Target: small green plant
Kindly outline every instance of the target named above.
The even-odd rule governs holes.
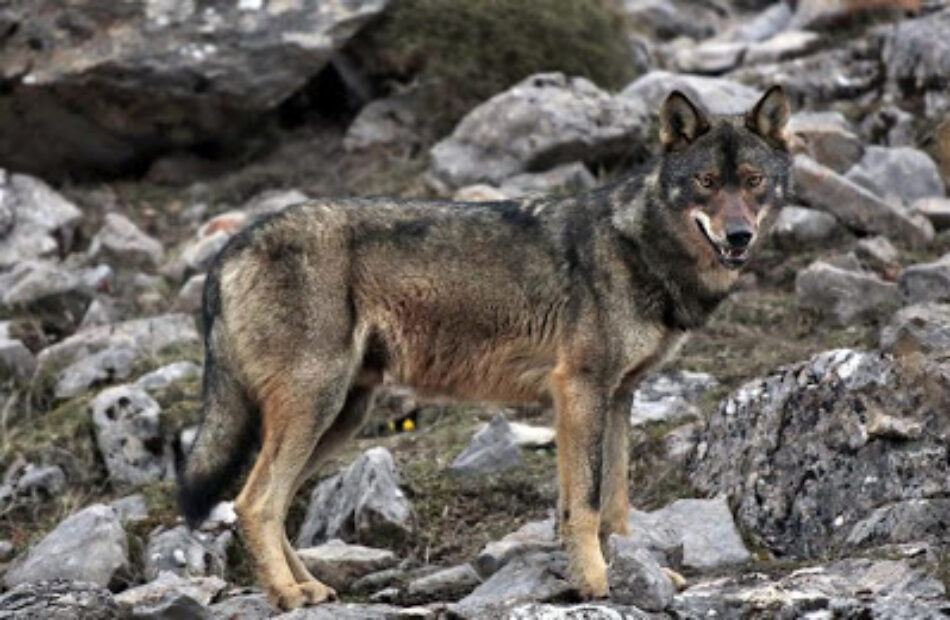
[[[434,130],[443,131],[474,106],[533,73],[551,71],[586,77],[604,88],[619,88],[634,78],[630,49],[626,38],[624,17],[611,0],[537,0],[531,3],[520,0],[400,0],[376,31],[374,45],[396,74],[417,79],[423,105]]]

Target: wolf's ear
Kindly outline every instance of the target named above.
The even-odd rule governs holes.
[[[676,89],[665,99],[660,112],[660,140],[664,150],[669,151],[680,149],[688,145],[705,132],[709,130],[710,126],[702,110],[695,105],[686,95]]]
[[[775,85],[770,88],[753,108],[746,113],[746,124],[749,129],[766,139],[769,143],[778,148],[787,149],[787,142],[786,125],[790,116],[790,106],[782,86]]]

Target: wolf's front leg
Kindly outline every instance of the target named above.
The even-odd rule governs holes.
[[[602,483],[602,498],[600,532],[602,539],[606,540],[612,534],[626,535],[628,531],[629,497],[629,443],[630,405],[632,397],[632,390],[624,390],[612,399],[604,442],[604,463]]]
[[[571,576],[581,595],[586,598],[606,597],[608,591],[606,564],[600,546],[598,534],[600,525],[601,483],[603,464],[604,423],[607,412],[606,393],[590,378],[558,370],[553,375],[554,392],[557,414],[558,471],[560,491],[558,516],[562,539],[570,555]]]

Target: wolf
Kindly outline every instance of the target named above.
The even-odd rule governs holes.
[[[198,525],[260,445],[254,464],[235,502],[242,537],[255,562],[258,580],[274,604],[285,610],[334,598],[336,593],[311,575],[288,542],[284,522],[291,499],[324,460],[362,427],[380,384],[410,385],[420,396],[502,403],[552,404],[556,413],[559,533],[570,556],[570,576],[583,598],[608,595],[607,571],[600,543],[608,534],[628,532],[628,420],[632,391],[641,377],[669,357],[690,331],[700,327],[727,294],[790,190],[790,156],[785,132],[790,106],[781,87],[770,88],[748,112],[713,116],[680,92],[671,92],[659,111],[659,155],[650,167],[603,188],[578,195],[480,203],[377,199],[319,199],[297,205],[260,220],[234,237],[220,252],[208,274],[203,296],[205,363],[201,427],[179,467],[179,501],[189,524]]]

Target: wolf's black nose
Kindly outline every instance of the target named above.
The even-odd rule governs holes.
[[[752,231],[746,228],[738,228],[731,230],[727,230],[726,238],[729,245],[734,248],[739,249],[743,249],[749,246],[753,237]]]

